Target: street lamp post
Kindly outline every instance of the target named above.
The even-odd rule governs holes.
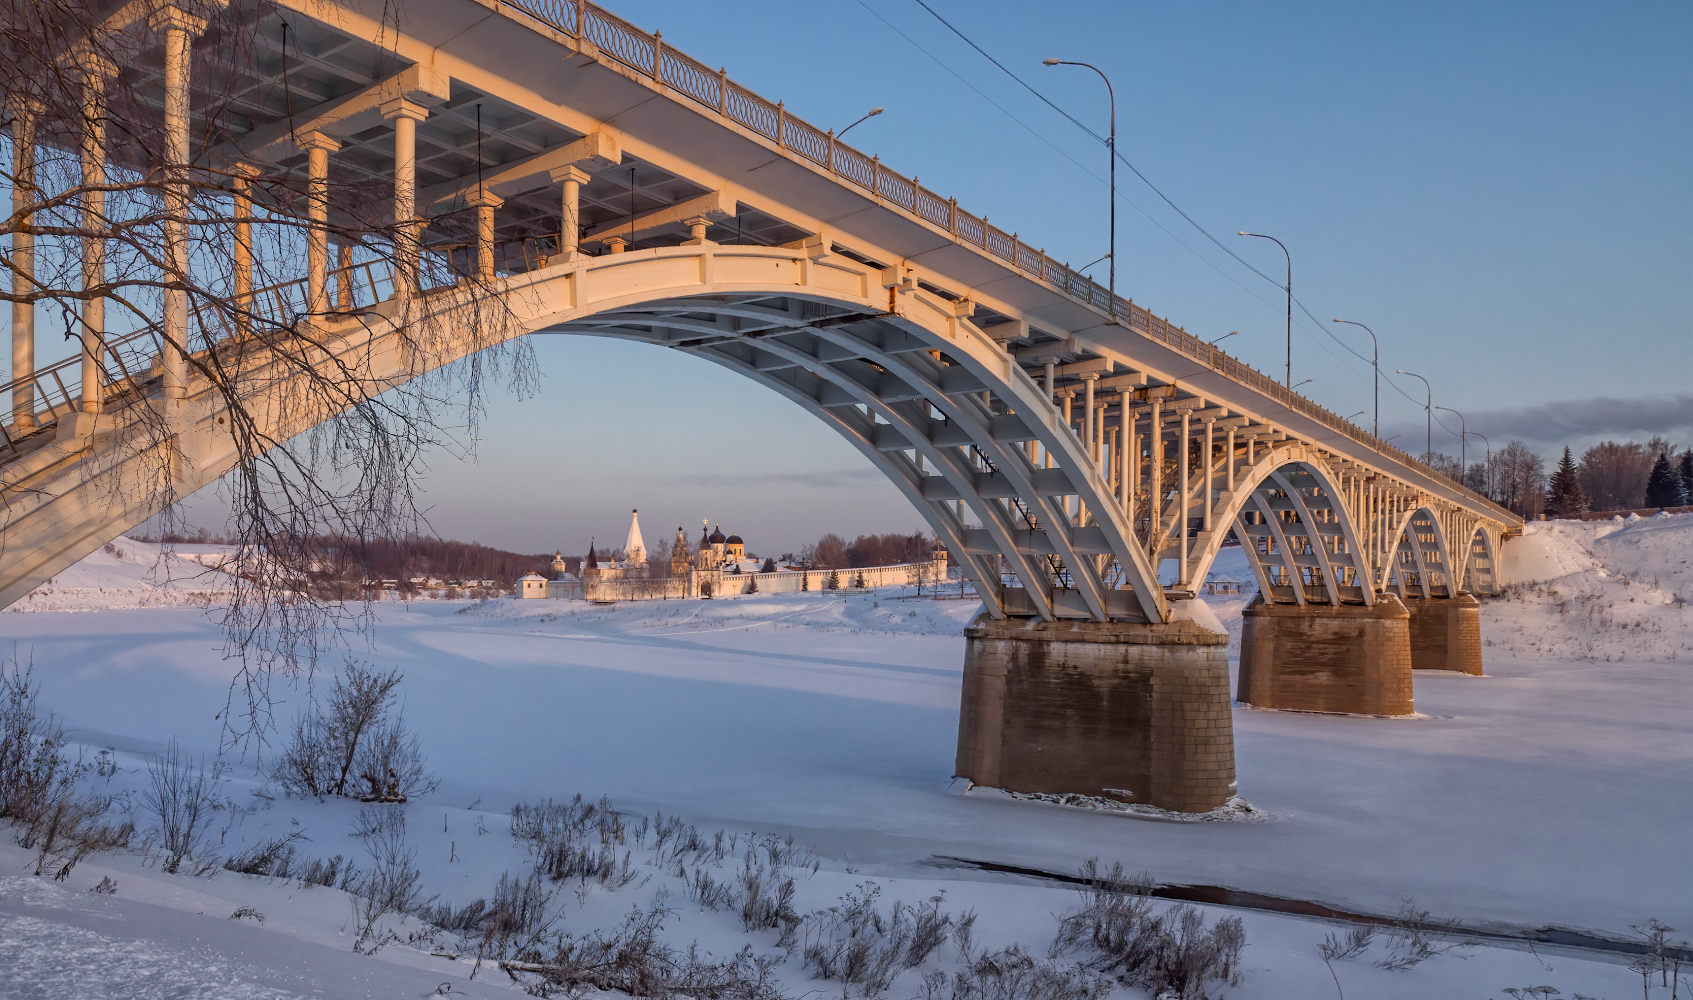
[[[1425,446],[1425,463],[1432,452],[1432,389],[1426,378],[1420,375],[1403,370],[1395,370],[1400,374],[1406,374],[1415,377],[1424,382],[1427,395],[1425,406],[1426,439]]]
[[[1435,407],[1459,416],[1461,429],[1461,469],[1467,469],[1467,428],[1463,416],[1460,412],[1448,407]],[[1462,481],[1462,472],[1460,477],[1460,486]]]
[[[1371,335],[1374,349],[1372,363],[1374,374],[1374,413],[1372,434],[1379,437],[1379,342],[1371,329],[1363,323],[1337,318],[1332,321],[1338,324],[1357,325]]]
[[[1276,238],[1262,234],[1239,231],[1237,235],[1268,239],[1275,243],[1283,250],[1287,260],[1287,282],[1285,289],[1287,295],[1286,340],[1286,370],[1284,385],[1291,387],[1291,324],[1292,306],[1291,283],[1291,256],[1284,244]]]
[[[1115,245],[1115,166],[1116,162],[1115,139],[1116,134],[1114,90],[1109,79],[1103,71],[1088,63],[1048,58],[1042,62],[1047,66],[1068,65],[1084,67],[1092,70],[1099,75],[1107,87],[1110,104],[1110,130],[1107,142],[1110,158],[1109,186],[1110,190],[1109,223],[1109,248],[1108,309],[1111,322],[1115,323],[1115,268],[1116,264]]]
[[[1493,494],[1491,479],[1491,451],[1490,440],[1478,431],[1477,437],[1482,437],[1486,446],[1486,457],[1484,461],[1483,486],[1486,495],[1491,498]]]
[[[879,115],[884,111],[884,107],[876,107],[835,135],[836,139],[838,140],[854,127],[871,117]]]

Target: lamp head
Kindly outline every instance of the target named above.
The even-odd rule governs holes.
[[[1048,58],[1042,61],[1045,66],[1053,66],[1061,64],[1063,61],[1056,58]]]
[[[1244,236],[1252,235],[1245,231],[1240,231],[1236,234]]]
[[[879,115],[884,111],[884,107],[876,107],[869,112],[865,117],[873,117]]]

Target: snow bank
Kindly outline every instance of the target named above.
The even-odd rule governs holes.
[[[1693,593],[1693,514],[1661,514],[1651,518],[1629,517],[1596,522],[1556,521],[1527,523],[1521,536],[1505,542],[1501,560],[1502,595],[1484,605],[1483,642],[1510,654],[1594,661],[1693,659],[1693,613],[1685,606]]]
[[[219,567],[226,556],[225,546],[192,546],[190,552],[120,537],[46,582],[5,610],[14,612],[85,611],[178,606],[204,606],[227,595],[231,580]]]

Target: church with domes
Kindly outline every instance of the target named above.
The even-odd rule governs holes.
[[[638,510],[633,510],[621,561],[603,558],[592,539],[578,575],[571,574],[562,553],[556,554],[551,565],[551,581],[532,574],[521,579],[518,596],[604,600],[667,599],[845,588],[867,588],[942,580],[946,575],[946,551],[937,543],[930,561],[892,566],[856,568],[846,573],[833,570],[782,569],[763,573],[756,560],[749,560],[744,539],[737,533],[724,534],[721,526],[702,519],[702,532],[697,543],[691,542],[680,526],[670,549],[668,577],[652,573],[638,519]]]

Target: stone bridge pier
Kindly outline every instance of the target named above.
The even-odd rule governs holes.
[[[1207,630],[1190,621],[1146,623],[993,619],[982,617],[966,629],[966,650],[956,773],[978,784],[1022,792],[1075,793],[1193,813],[1224,805],[1236,791],[1226,634]]]
[[[1244,612],[1238,691],[1239,701],[1256,707],[1383,716],[1413,713],[1412,670],[1441,669],[1481,675],[1479,601],[1456,581],[1491,586],[1492,537],[1465,519],[1431,510],[1415,496],[1364,497],[1364,503],[1327,504],[1337,517],[1322,512],[1328,490],[1314,478],[1283,478],[1283,489],[1262,499],[1260,516],[1244,515],[1235,530],[1252,544],[1261,593]],[[1455,561],[1451,537],[1471,539]],[[1334,522],[1345,530],[1324,531],[1321,525]]]
[[[1480,634],[1480,603],[1467,591],[1449,597],[1405,597],[1403,602],[1410,612],[1409,638],[1412,669],[1449,670],[1479,676],[1483,673]]]
[[[1394,594],[1383,594],[1371,605],[1298,605],[1267,603],[1260,597],[1244,611],[1239,676],[1239,701],[1253,706],[1288,710],[1390,716],[1413,713],[1410,613]]]

